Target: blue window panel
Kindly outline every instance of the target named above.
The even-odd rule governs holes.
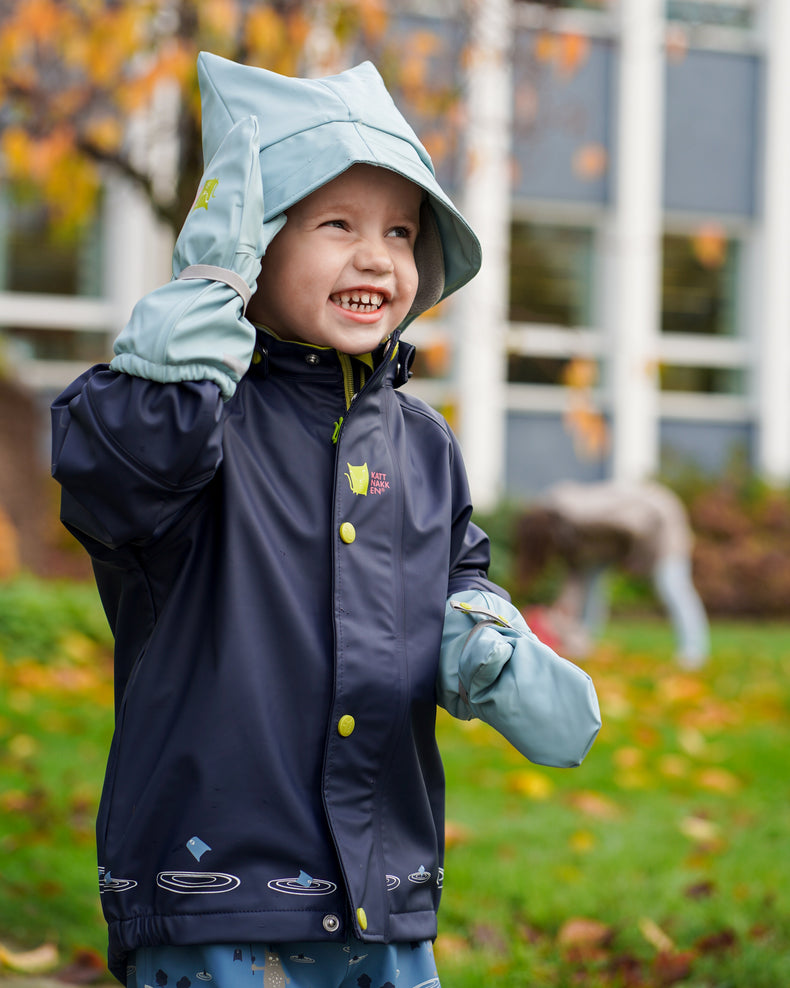
[[[593,459],[579,458],[574,448],[573,441],[559,414],[536,412],[509,412],[506,423],[506,442],[505,497],[514,500],[531,500],[553,484],[562,481],[595,482],[611,476],[612,463],[609,455]],[[672,475],[688,466],[712,476],[719,476],[732,464],[735,457],[746,455],[746,460],[752,463],[755,438],[754,424],[747,422],[711,422],[673,419],[662,421],[659,426],[660,454],[659,474]]]
[[[580,458],[575,451],[572,437],[564,425],[561,414],[533,412],[509,412],[506,421],[506,456],[505,483],[506,497],[519,500],[532,499],[552,484],[565,480],[592,482],[602,480],[610,474],[611,464],[609,455],[588,460]]]
[[[588,39],[584,55],[574,67],[562,67],[562,58],[546,59],[537,57],[538,32],[522,30],[516,33],[514,45],[514,124],[513,145],[516,173],[513,192],[519,197],[587,203],[607,203],[610,197],[613,112],[615,104],[613,77],[615,62],[613,45],[609,40]],[[579,156],[596,148],[604,150],[605,165],[599,169],[584,168]]]
[[[463,18],[436,17],[394,10],[389,20],[385,37],[374,50],[360,45],[355,49],[353,61],[371,59],[383,75],[396,104],[417,134],[428,146],[439,183],[452,198],[463,190],[463,135],[459,127],[460,117],[451,112],[453,102],[460,103],[463,92],[463,53],[468,41],[466,25]],[[429,35],[432,39],[423,55],[426,72],[425,84],[417,94],[405,91],[399,75],[403,67],[404,53],[410,53],[416,45],[419,49]],[[431,144],[437,133],[442,135],[442,147],[439,154]]]
[[[690,50],[682,60],[667,62],[666,79],[664,204],[666,209],[721,213],[751,217],[755,211],[760,117],[761,61],[753,55]]]
[[[705,422],[673,419],[662,421],[659,429],[660,449],[660,472],[671,475],[687,466],[712,476],[719,476],[732,464],[735,457],[740,457],[745,453],[747,462],[753,462],[754,426],[749,422]]]

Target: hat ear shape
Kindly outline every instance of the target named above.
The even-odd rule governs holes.
[[[414,258],[419,278],[418,287],[414,301],[409,312],[409,316],[418,316],[436,304],[443,295],[445,286],[445,272],[444,257],[440,233],[434,211],[426,199],[420,208],[420,230],[414,245]]]

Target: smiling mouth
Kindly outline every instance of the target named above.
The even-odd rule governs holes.
[[[377,311],[382,305],[385,299],[383,294],[376,292],[343,292],[331,296],[332,302],[344,309],[351,311],[365,313],[372,313]]]

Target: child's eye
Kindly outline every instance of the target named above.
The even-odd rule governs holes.
[[[409,227],[403,226],[395,226],[388,232],[388,236],[393,236],[391,237],[410,239],[412,236],[412,231]]]
[[[334,219],[332,220],[326,221],[324,225],[334,227],[341,229],[345,229],[346,225],[345,221],[340,219]]]

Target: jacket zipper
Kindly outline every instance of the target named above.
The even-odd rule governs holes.
[[[354,369],[352,359],[349,355],[338,351],[338,356],[343,375],[345,406],[347,411],[350,407],[356,393],[354,378]]]

